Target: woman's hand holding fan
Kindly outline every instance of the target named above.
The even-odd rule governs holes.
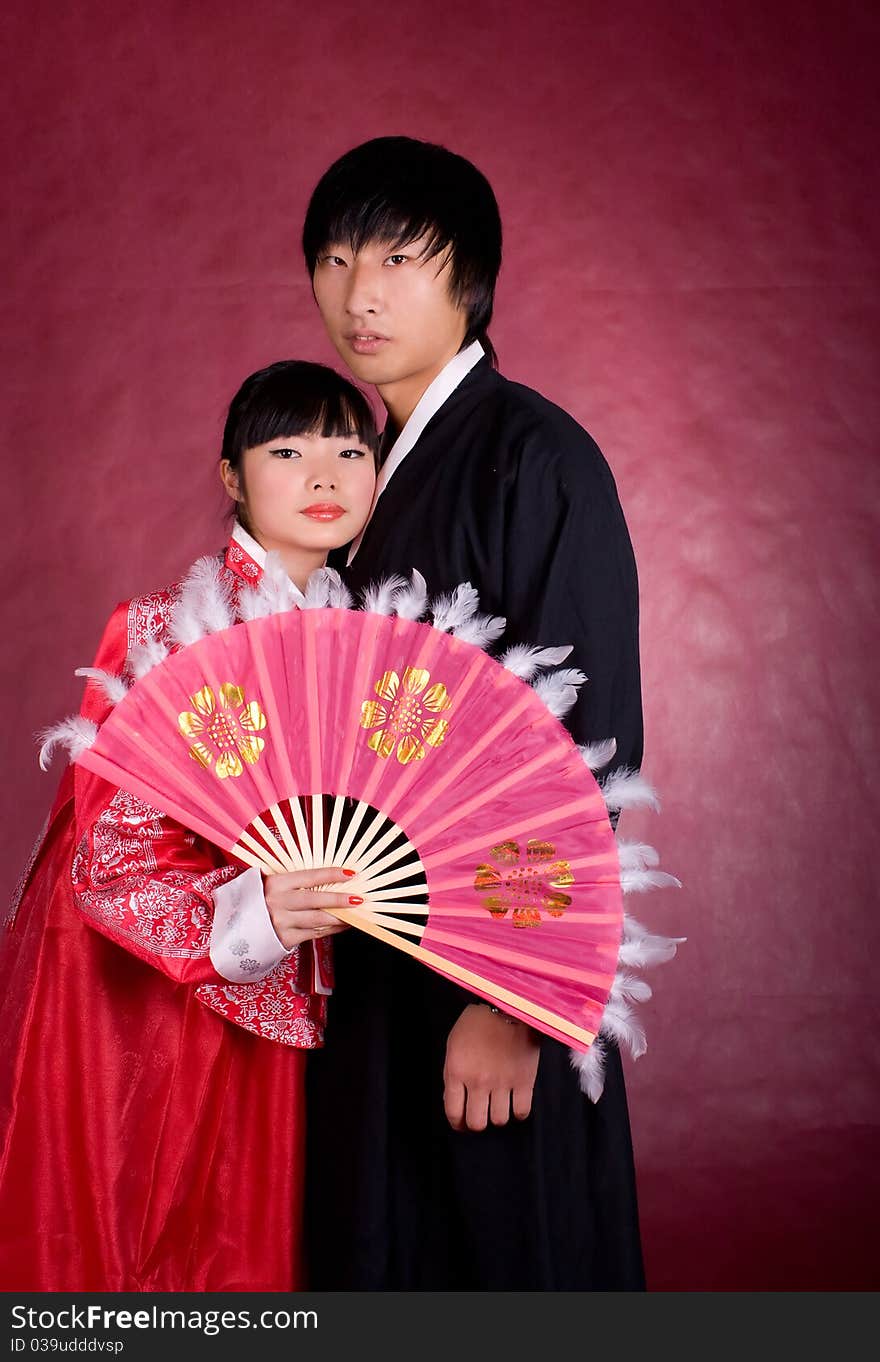
[[[323,886],[342,882],[350,873],[342,867],[321,867],[319,873],[304,870],[274,874],[267,877],[265,888],[266,905],[275,932],[283,946],[289,950],[318,935],[327,936],[346,929],[346,924],[330,915],[335,907],[343,911],[351,906],[352,896],[344,893],[327,891]],[[322,908],[313,906],[318,902],[322,902]]]

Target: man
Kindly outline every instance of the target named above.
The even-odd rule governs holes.
[[[616,765],[639,766],[642,751],[637,580],[631,545],[610,471],[592,439],[561,409],[497,374],[488,332],[501,256],[501,224],[492,188],[475,166],[443,148],[405,138],[380,138],[357,147],[331,166],[314,191],[304,225],[303,246],[319,311],[339,355],[360,381],[374,384],[387,410],[383,463],[371,520],[349,554],[348,579],[355,589],[390,573],[422,572],[433,596],[468,580],[479,590],[481,610],[507,618],[506,643],[573,644],[569,661],[589,676],[568,724],[577,742],[616,738]],[[408,1290],[638,1290],[643,1284],[630,1134],[619,1054],[610,1047],[604,1095],[595,1106],[582,1094],[565,1047],[509,1020],[421,965],[355,931],[338,938],[336,982],[325,1049],[310,1066],[309,1247],[315,1289]]]

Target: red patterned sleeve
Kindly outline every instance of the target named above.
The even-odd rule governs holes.
[[[81,837],[73,860],[72,877],[78,904],[90,925],[181,983],[223,982],[208,957],[214,908],[212,890],[241,874],[241,868],[223,860],[221,853],[128,792],[118,790],[103,810]]]
[[[242,874],[240,866],[224,862],[220,852],[132,795],[120,789],[81,839],[73,860],[73,885],[78,905],[90,925],[177,982],[196,985],[199,1000],[227,1020],[263,1038],[296,1047],[311,1048],[321,1044],[326,1013],[326,998],[313,990],[311,951],[298,948],[289,952],[266,976],[252,983],[233,983],[214,970],[209,953],[214,912],[213,890]],[[329,973],[328,943],[321,943],[323,977]]]

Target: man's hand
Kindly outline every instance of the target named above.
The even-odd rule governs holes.
[[[490,1120],[493,1125],[505,1125],[512,1115],[521,1120],[529,1115],[540,1054],[539,1035],[528,1026],[518,1022],[511,1024],[484,1005],[470,1004],[465,1009],[448,1036],[444,1074],[444,1108],[450,1124],[455,1130],[483,1131]]]

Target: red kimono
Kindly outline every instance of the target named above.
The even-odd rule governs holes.
[[[293,1290],[303,1286],[300,1240],[304,1135],[303,1082],[306,1049],[320,1044],[326,999],[311,991],[312,949],[293,950],[256,982],[233,982],[217,973],[209,955],[215,889],[241,875],[242,867],[159,812],[77,768],[68,768],[0,953],[0,1290],[186,1291]],[[176,588],[118,606],[108,625],[94,665],[118,674],[131,647],[166,638]],[[258,576],[260,569],[234,539],[224,564],[238,582]],[[108,708],[97,687],[89,683],[82,713],[100,722]]]

